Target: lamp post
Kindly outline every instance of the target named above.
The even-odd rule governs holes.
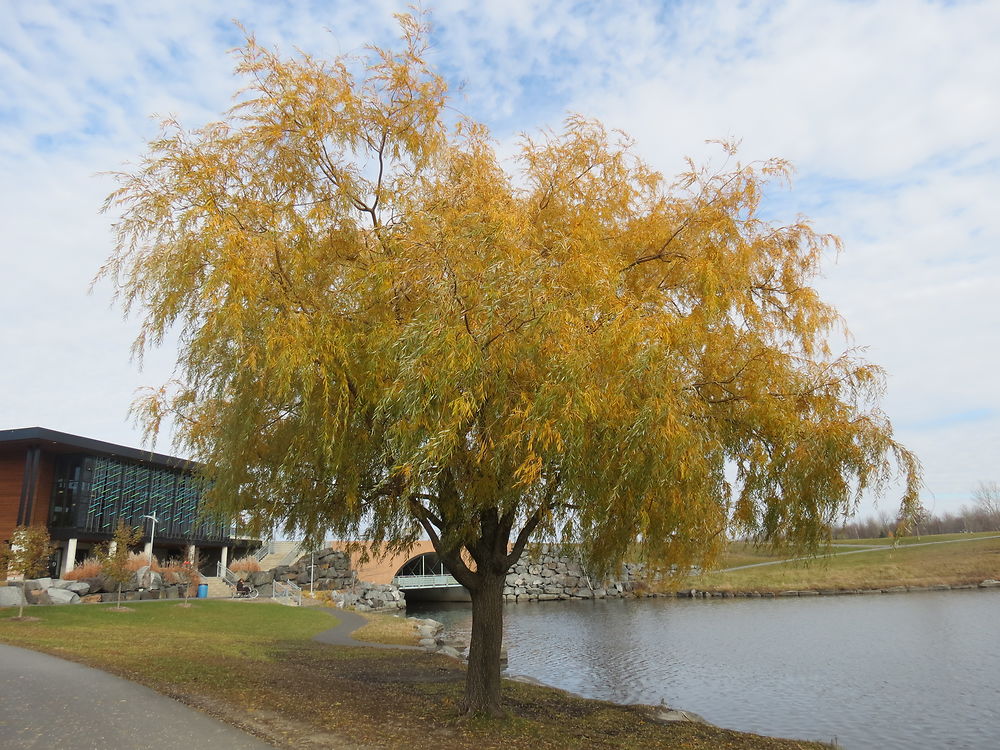
[[[142,518],[147,518],[151,520],[151,537],[150,542],[149,565],[152,569],[153,547],[155,536],[155,526],[158,521],[155,511],[151,514],[142,516]]]

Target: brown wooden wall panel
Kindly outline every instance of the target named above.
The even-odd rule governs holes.
[[[19,507],[25,461],[26,449],[21,448],[0,452],[0,542],[8,540],[16,525]]]

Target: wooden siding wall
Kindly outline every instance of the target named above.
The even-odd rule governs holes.
[[[0,452],[0,543],[9,539],[17,523],[26,453],[26,449],[22,448]]]

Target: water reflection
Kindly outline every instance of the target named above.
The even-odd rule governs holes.
[[[657,703],[661,701],[699,713],[720,726],[772,735],[838,741],[844,748],[1000,748],[1000,641],[995,626],[1000,617],[1000,591],[959,591],[900,595],[729,600],[570,601],[508,605],[505,610],[509,672],[527,675],[585,696],[627,703]],[[443,620],[453,633],[467,633],[471,623],[468,606],[425,607],[412,613]]]

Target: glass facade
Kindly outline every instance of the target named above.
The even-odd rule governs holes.
[[[137,463],[110,457],[86,455],[61,455],[56,460],[51,509],[51,525],[55,528],[74,528],[104,535],[112,534],[119,518],[131,526],[145,526],[147,522],[141,517],[155,513],[157,517],[156,537],[160,539],[207,540],[223,540],[230,536],[229,525],[216,519],[199,517],[200,503],[204,480],[178,469]]]

